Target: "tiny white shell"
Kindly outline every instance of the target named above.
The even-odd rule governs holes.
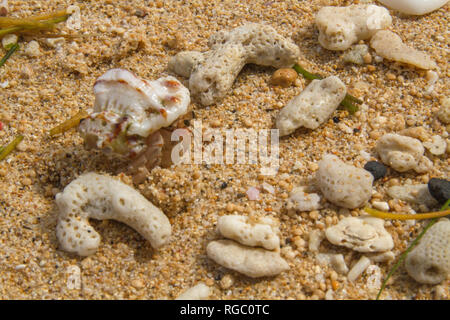
[[[440,8],[446,4],[449,0],[378,0],[383,4],[395,10],[397,10],[403,13],[413,15],[423,15],[431,12]]]

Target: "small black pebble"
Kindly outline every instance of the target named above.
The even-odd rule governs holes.
[[[224,189],[229,185],[225,182],[223,182],[220,187],[222,189]]]
[[[190,121],[187,119],[186,119],[183,121],[185,126],[190,126]]]
[[[355,134],[359,133],[360,131],[360,129],[358,128],[354,128],[353,131]]]
[[[339,123],[340,121],[339,117],[333,117],[332,119],[334,123]]]
[[[435,178],[433,178],[429,180],[428,184],[428,188],[430,193],[440,204],[444,204],[449,198],[450,200],[450,181],[443,179]]]
[[[364,169],[368,171],[373,175],[375,180],[379,179],[385,176],[387,172],[387,170],[386,166],[379,162],[375,161],[370,161],[365,164]]]

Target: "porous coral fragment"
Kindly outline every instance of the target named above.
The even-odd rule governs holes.
[[[276,68],[290,67],[295,64],[300,54],[299,48],[293,41],[278,34],[275,29],[268,25],[255,23],[249,23],[228,31],[222,30],[210,37],[208,44],[210,50],[202,54],[192,52],[180,52],[169,61],[169,70],[186,77],[190,75],[189,88],[193,96],[196,96],[202,105],[207,106],[216,102],[227,94],[231,88],[237,76],[245,65],[249,63],[265,66],[272,66]]]
[[[344,98],[347,92],[346,87],[342,81],[337,76],[331,76],[322,80],[314,80],[297,96],[292,99],[280,112],[276,120],[276,126],[280,131],[280,136],[284,136],[290,134],[300,127],[304,127],[310,129],[316,129],[332,115]]]
[[[419,243],[408,255],[405,261],[405,266],[408,274],[420,283],[431,284],[438,284],[445,280],[449,274],[450,270],[450,220],[443,218],[431,227],[428,231],[422,238]]]
[[[424,156],[424,148],[421,142],[417,139],[397,134],[388,133],[384,135],[378,140],[375,148],[381,159],[385,164],[400,172],[405,172],[409,170],[414,170],[419,173],[427,172],[432,165],[432,164],[428,158]]]
[[[327,200],[338,206],[351,209],[357,208],[362,206],[371,198],[372,190],[373,176],[366,170],[349,165],[345,163],[335,156],[330,154],[326,154],[319,163],[319,168],[316,174],[317,185]]]
[[[315,22],[319,30],[319,42],[325,48],[331,50],[345,50],[358,41],[368,39],[378,30],[387,28],[393,21],[387,9],[374,5],[352,5],[347,7],[324,7],[320,9],[315,18]]]
[[[95,253],[100,243],[100,236],[89,224],[88,218],[92,218],[101,220],[112,219],[125,223],[141,234],[154,248],[158,248],[167,243],[171,234],[171,226],[168,219],[161,210],[156,207],[135,190],[127,185],[111,177],[88,172],[73,181],[60,193],[56,194],[56,203],[59,209],[59,215],[56,230],[58,240],[62,249],[69,252],[74,252],[82,256],[87,256]]]
[[[225,237],[239,242],[240,243],[249,246],[259,246],[269,250],[279,249],[280,241],[278,234],[278,229],[273,220],[268,218],[257,221],[252,221],[247,216],[231,215],[219,217],[217,225],[217,229],[220,234]]]
[[[279,252],[271,251],[259,248],[248,247],[230,240],[217,240],[209,243],[207,247],[207,253],[208,257],[224,267],[234,270],[247,276],[253,278],[268,276],[274,276],[289,269],[289,266],[285,260],[281,257]]]

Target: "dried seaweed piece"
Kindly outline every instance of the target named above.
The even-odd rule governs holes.
[[[63,133],[71,129],[72,128],[77,127],[81,120],[88,117],[88,113],[86,111],[82,110],[76,114],[76,115],[54,128],[50,130],[49,134],[52,137],[61,133]]]
[[[56,25],[58,23],[66,21],[70,16],[65,10],[47,14],[25,18],[20,18],[0,17],[0,38],[7,34],[14,33],[26,33],[39,31],[44,30],[52,30]]]
[[[3,66],[10,57],[19,47],[19,46],[17,43],[11,46],[11,47],[6,54],[0,61],[0,67]]]
[[[2,148],[0,152],[0,161],[1,161],[7,157],[17,146],[23,139],[25,137],[21,135],[19,135],[9,144],[7,146]]]

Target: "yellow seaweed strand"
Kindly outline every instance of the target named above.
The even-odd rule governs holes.
[[[364,210],[371,215],[380,218],[384,219],[403,220],[421,220],[428,219],[437,218],[445,216],[450,215],[450,208],[449,210],[434,212],[419,214],[401,214],[385,212],[377,210],[372,208],[367,208],[367,206]]]
[[[33,26],[40,22],[45,22],[45,20],[55,21],[66,18],[71,15],[64,10],[58,11],[53,13],[23,18],[0,17],[0,28],[8,28],[16,26]]]
[[[36,16],[33,16],[28,19],[36,21],[46,20],[64,17],[65,15],[70,16],[70,14],[68,14],[66,10],[61,10],[48,14],[44,14]]]
[[[407,249],[401,255],[397,262],[389,272],[382,284],[380,289],[377,295],[376,300],[380,299],[381,294],[387,285],[388,282],[391,277],[400,266],[406,258],[407,256],[412,250],[419,241],[430,228],[438,221],[437,218],[433,218],[422,231],[411,243]],[[440,210],[441,211],[446,211],[450,204],[450,199],[448,199]]]
[[[80,122],[80,121],[88,116],[88,113],[83,110],[79,112],[74,116],[61,124],[50,130],[49,134],[52,137],[58,134],[63,133],[77,126]]]
[[[0,38],[7,34],[14,33],[34,32],[44,30],[51,30],[56,27],[56,24],[62,22],[66,21],[70,16],[66,11],[59,11],[55,13],[32,17],[26,18],[14,18],[0,17]]]
[[[23,140],[24,136],[20,135],[18,135],[11,143],[4,147],[2,149],[0,153],[0,161],[4,160],[15,148],[16,150],[17,145]]]

